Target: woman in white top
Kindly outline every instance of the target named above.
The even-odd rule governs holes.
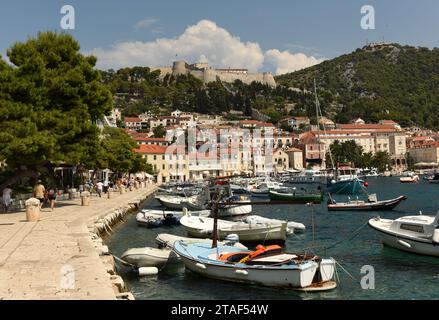
[[[7,213],[10,205],[12,201],[11,194],[12,196],[12,190],[10,185],[9,185],[3,190],[2,199],[2,204],[3,204],[5,209],[5,213]]]

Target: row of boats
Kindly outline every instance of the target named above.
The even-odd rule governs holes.
[[[178,187],[175,192],[168,187],[155,197],[166,208],[162,210],[145,209],[139,212],[136,218],[139,226],[155,227],[181,225],[191,238],[182,237],[169,234],[160,234],[157,238],[158,248],[136,248],[127,250],[120,258],[139,269],[155,267],[160,268],[172,263],[183,263],[187,269],[207,277],[229,281],[279,287],[287,287],[305,291],[328,290],[335,288],[336,284],[333,280],[337,262],[331,257],[323,258],[307,251],[284,252],[280,244],[284,243],[289,235],[306,230],[304,225],[298,222],[273,219],[248,214],[252,212],[253,197],[258,198],[263,196],[250,193],[236,195],[232,190],[241,192],[240,183],[222,183],[211,186],[190,186]],[[381,235],[383,243],[401,250],[422,254],[439,256],[439,214],[435,217],[421,215],[403,217],[395,220],[383,219],[379,217],[373,218],[368,221],[369,226]],[[356,199],[338,204],[329,193],[327,205],[329,211],[356,211],[391,210],[407,198],[403,195],[393,199],[379,201],[376,195],[369,195],[366,201]],[[303,195],[307,193],[293,188],[286,189],[282,182],[270,183],[261,180],[255,188],[264,183],[269,191],[264,195],[273,201],[295,202],[289,196]],[[318,197],[305,200],[311,202],[322,202],[324,194],[318,189]],[[252,250],[248,248],[248,244],[259,244]],[[224,220],[224,217],[235,217],[234,221]],[[236,209],[247,206],[246,210]],[[237,212],[248,212],[243,215]]]
[[[289,235],[305,231],[305,225],[299,222],[271,219],[254,215],[246,215],[232,221],[219,219],[220,215],[230,216],[230,201],[245,202],[249,201],[247,197],[236,199],[230,191],[230,186],[214,186],[213,197],[206,202],[211,207],[201,210],[190,210],[186,206],[180,211],[170,211],[169,198],[163,199],[163,194],[170,196],[169,192],[160,193],[156,198],[166,209],[162,210],[143,209],[136,216],[139,226],[155,227],[149,223],[156,220],[169,221],[168,226],[172,226],[177,220],[191,238],[182,237],[169,234],[159,234],[156,240],[159,247],[134,248],[127,250],[120,258],[139,269],[152,267],[161,268],[169,264],[179,262],[184,264],[187,269],[207,277],[229,281],[268,286],[293,288],[299,290],[328,290],[337,286],[333,280],[336,264],[333,258],[322,258],[309,252],[284,252],[279,244],[283,244]],[[200,193],[182,197],[183,206],[197,198],[210,196],[212,189],[204,188]],[[240,243],[257,244],[254,251]],[[173,210],[175,201],[171,200]]]

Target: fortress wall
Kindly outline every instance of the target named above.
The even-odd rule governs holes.
[[[241,80],[243,83],[248,84],[252,83],[254,81],[268,85],[275,88],[276,87],[276,83],[272,74],[267,72],[265,73],[256,73],[248,74],[228,72],[218,71],[214,69],[209,68],[202,70],[189,70],[185,61],[175,61],[173,67],[150,68],[153,70],[160,70],[161,74],[160,77],[162,80],[167,74],[171,74],[175,76],[180,75],[185,75],[190,74],[206,83],[217,81],[218,77],[222,82],[232,83],[236,80]]]

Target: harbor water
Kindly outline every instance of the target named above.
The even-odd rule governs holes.
[[[257,286],[239,284],[205,278],[186,270],[183,265],[167,266],[155,277],[140,277],[125,269],[120,272],[135,298],[155,300],[170,299],[186,300],[195,299],[243,299],[247,300],[264,299],[439,299],[439,258],[421,256],[382,246],[377,233],[367,226],[367,221],[374,216],[393,219],[406,215],[417,215],[420,211],[424,214],[435,215],[439,208],[439,184],[429,184],[425,181],[421,181],[417,184],[401,184],[397,177],[383,178],[367,178],[369,185],[367,192],[377,194],[379,199],[391,199],[403,194],[409,197],[394,210],[389,212],[328,212],[326,208],[326,197],[324,203],[312,207],[305,205],[259,205],[253,207],[253,213],[264,217],[290,220],[303,223],[308,227],[304,233],[289,236],[284,250],[291,251],[306,249],[321,256],[335,258],[339,264],[337,271],[340,280],[336,289],[327,292],[315,293],[296,292],[290,289],[269,288]],[[149,246],[156,247],[155,238],[159,232],[187,236],[183,227],[148,229],[136,226],[135,215],[131,215],[124,224],[119,226],[107,243],[112,253],[118,257],[128,248]],[[361,273],[363,267],[370,271],[370,267],[363,266],[373,266],[375,280],[373,289],[364,289],[361,285],[362,277],[366,275]],[[144,204],[146,208],[160,208],[159,204],[152,198]],[[348,196],[337,195],[333,197],[339,201],[346,201]],[[302,185],[309,191],[316,189],[316,185]],[[367,198],[359,194],[359,198]],[[362,280],[370,285],[370,281]],[[314,233],[312,226],[314,220]]]

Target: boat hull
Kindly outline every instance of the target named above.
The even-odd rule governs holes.
[[[139,268],[144,267],[156,267],[160,268],[168,264],[173,264],[179,262],[180,260],[179,256],[174,253],[171,249],[162,249],[150,248],[135,248],[127,250],[126,252],[122,254],[121,259]]]
[[[300,203],[308,203],[306,202],[321,203],[323,200],[323,193],[315,194],[289,194],[270,191],[269,196],[270,200],[277,201],[295,202]]]
[[[289,269],[273,269],[271,270],[267,268],[237,268],[234,266],[218,265],[205,263],[201,263],[207,268],[200,268],[199,264],[200,262],[189,257],[181,255],[181,259],[187,269],[206,277],[228,281],[241,283],[254,284],[273,287],[280,287],[303,288],[311,285],[319,265],[315,262],[309,262],[297,267],[299,268],[293,270]],[[237,270],[246,272],[237,273]]]
[[[363,188],[363,181],[359,180],[360,179],[357,179],[353,180],[349,180],[333,182],[329,182],[327,185],[327,190],[329,193],[336,194],[356,194],[362,190]]]
[[[247,215],[251,213],[252,211],[252,205],[242,205],[239,204],[235,205],[229,205],[224,208],[219,209],[219,217],[225,217],[236,216]]]
[[[220,240],[224,240],[228,235],[233,234],[237,234],[241,242],[253,242],[276,241],[285,242],[287,233],[286,222],[285,225],[280,225],[275,227],[267,228],[254,229],[238,230],[219,230],[219,236]],[[212,232],[206,232],[202,230],[186,227],[188,234],[193,237],[200,238],[206,238],[204,237],[212,238]]]
[[[405,195],[395,199],[384,201],[380,201],[376,203],[365,203],[364,205],[348,204],[350,203],[344,204],[328,204],[328,210],[331,211],[385,211],[392,210],[399,205],[402,201],[406,199]]]
[[[161,198],[157,198],[157,199],[160,203],[160,204],[168,209],[175,210],[182,210],[184,206],[182,203],[183,202],[174,202],[165,200]]]

